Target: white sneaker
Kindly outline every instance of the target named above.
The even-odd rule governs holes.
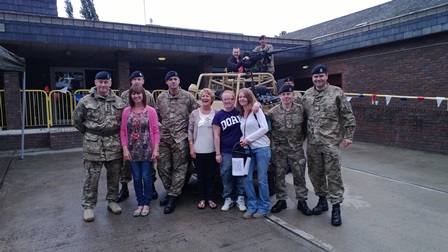
[[[232,199],[230,198],[226,198],[224,204],[221,209],[223,211],[227,211],[234,206],[234,203]]]
[[[245,203],[245,201],[244,196],[238,196],[238,198],[236,202],[236,204],[238,207],[240,211],[245,212],[247,209]]]

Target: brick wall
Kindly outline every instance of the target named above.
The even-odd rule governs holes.
[[[5,114],[7,129],[21,129],[21,97],[19,79],[19,73],[15,72],[4,72],[4,86],[5,94],[4,92],[5,104]]]
[[[436,152],[448,154],[448,112],[414,108],[367,105],[353,105],[353,108],[357,123],[355,135],[355,141],[363,141],[376,143],[388,146],[392,146],[408,148],[419,150]]]
[[[24,149],[51,149],[55,150],[73,148],[78,148],[82,147],[83,143],[83,137],[81,133],[74,129],[74,127],[70,127],[68,128],[37,129],[26,129],[25,134],[24,143],[25,141]],[[21,150],[21,130],[14,130],[12,131],[0,131],[0,142],[2,143],[0,146],[0,152],[2,151]]]

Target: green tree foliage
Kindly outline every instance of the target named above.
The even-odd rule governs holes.
[[[96,12],[94,5],[93,0],[81,0],[81,7],[80,11],[81,17],[87,20],[99,21],[99,18]]]
[[[63,1],[65,2],[65,11],[67,15],[68,18],[74,18],[73,11],[73,7],[71,1],[72,0],[67,0]]]

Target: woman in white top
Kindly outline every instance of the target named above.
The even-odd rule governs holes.
[[[253,153],[248,174],[244,181],[245,188],[248,199],[247,210],[243,217],[244,219],[255,218],[263,218],[270,210],[269,189],[267,175],[269,161],[271,156],[270,141],[266,134],[268,131],[268,126],[265,115],[262,110],[260,110],[254,114],[251,109],[256,100],[254,95],[251,90],[247,88],[243,88],[238,93],[238,99],[237,108],[240,112],[241,120],[240,126],[242,133],[241,141],[240,142],[241,146],[250,146]],[[255,166],[257,166],[259,197],[259,201],[256,195],[253,180],[253,174]]]
[[[212,121],[217,111],[217,110],[211,107],[215,97],[214,93],[210,89],[206,88],[200,92],[200,98],[202,103],[201,107],[195,110],[190,114],[188,132],[188,136],[190,151],[190,155],[193,160],[197,173],[199,192],[199,202],[197,206],[200,209],[204,209],[207,203],[210,208],[215,209],[217,206],[213,200],[214,186],[214,180],[215,170],[218,166],[215,156],[214,138],[212,126]]]

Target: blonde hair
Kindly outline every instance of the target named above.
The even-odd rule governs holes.
[[[244,94],[248,102],[248,107],[252,108],[256,101],[255,95],[253,93],[249,88],[243,88],[239,90],[237,97],[238,101],[236,107],[239,112],[240,112],[240,116],[244,116],[244,108],[239,102],[239,96],[242,92]]]
[[[205,88],[201,90],[199,98],[200,97],[201,97],[203,93],[208,94],[210,96],[211,100],[211,103],[212,105],[215,99],[215,95],[213,91],[212,90],[208,88]]]

